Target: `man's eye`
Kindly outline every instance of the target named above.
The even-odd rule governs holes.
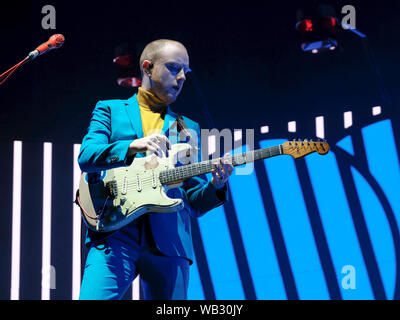
[[[167,68],[172,72],[177,74],[183,69],[180,65],[170,64],[172,65],[167,65]],[[186,68],[188,69],[184,69],[184,73],[186,74],[192,71],[190,68]]]
[[[168,67],[171,71],[175,72],[179,72],[181,69],[179,66],[175,65],[169,65]]]

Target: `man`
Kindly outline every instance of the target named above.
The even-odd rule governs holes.
[[[143,215],[131,223],[115,232],[106,234],[88,231],[86,242],[89,248],[80,294],[80,299],[100,300],[121,298],[136,276],[140,274],[140,282],[144,295],[144,299],[186,299],[189,276],[189,265],[193,263],[193,252],[190,225],[190,217],[196,218],[227,201],[226,183],[233,170],[233,166],[222,159],[220,165],[216,166],[212,173],[212,180],[208,181],[204,175],[186,180],[180,187],[168,191],[169,197],[180,198],[184,201],[184,207],[181,211],[165,214],[150,213]],[[131,165],[136,157],[142,157],[149,153],[153,153],[160,157],[165,156],[172,143],[166,136],[177,128],[172,125],[178,117],[169,107],[177,98],[186,79],[186,75],[190,70],[187,49],[179,42],[163,39],[154,41],[145,47],[140,60],[142,75],[142,84],[137,94],[127,100],[119,100],[99,101],[94,110],[88,131],[83,140],[78,161],[83,172],[96,172]],[[200,137],[200,129],[197,123],[183,116],[186,126]]]

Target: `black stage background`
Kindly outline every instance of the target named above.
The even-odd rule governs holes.
[[[57,266],[58,288],[66,288],[52,293],[52,299],[71,299],[71,252],[72,170],[73,144],[80,144],[88,126],[92,110],[98,100],[130,98],[136,90],[117,86],[117,70],[113,61],[120,47],[126,45],[138,54],[148,42],[161,38],[175,39],[182,42],[188,49],[192,71],[179,98],[173,106],[174,110],[198,121],[203,128],[255,129],[257,142],[261,139],[260,127],[269,126],[269,138],[315,138],[315,117],[325,116],[326,139],[335,143],[348,134],[343,125],[343,112],[353,111],[354,132],[375,120],[390,118],[393,122],[395,136],[399,133],[399,63],[400,1],[320,1],[335,6],[338,18],[342,17],[341,8],[349,4],[356,8],[358,29],[368,36],[372,57],[361,39],[352,32],[340,30],[340,47],[335,51],[314,55],[302,53],[296,29],[296,10],[313,1],[174,2],[98,1],[53,1],[2,1],[0,5],[0,71],[5,71],[54,34],[61,33],[67,38],[63,47],[38,58],[18,70],[0,89],[0,136],[3,155],[0,162],[5,171],[2,193],[5,202],[0,245],[5,258],[0,265],[2,274],[10,274],[11,205],[10,186],[12,182],[12,141],[19,140],[24,142],[23,172],[29,172],[23,179],[21,270],[21,299],[40,299],[41,246],[41,188],[42,142],[52,142],[54,167],[53,195],[53,234],[59,238],[52,245],[52,263]],[[229,204],[225,210],[246,299],[256,298],[251,278],[240,236],[233,206]],[[291,273],[277,219],[269,217],[269,222],[277,222],[274,236],[288,299],[299,299]],[[48,3],[56,8],[56,30],[43,30],[41,8]],[[205,296],[208,300],[216,298],[205,263],[199,269]],[[341,299],[332,267],[324,266],[331,299]],[[9,280],[7,275],[0,288],[0,299],[9,299]],[[379,281],[374,290],[374,298],[394,298],[385,294]],[[264,187],[262,193],[264,204],[272,203],[269,189]],[[373,119],[370,109],[381,105],[383,113]],[[288,133],[289,121],[297,121],[297,133]],[[304,192],[312,197],[311,186],[304,185]],[[194,225],[194,237],[199,241],[199,228]],[[256,167],[257,173],[265,172],[261,164]],[[195,248],[197,255],[202,253],[201,244]],[[395,298],[400,296],[400,288],[396,285]],[[373,267],[368,275],[375,280]],[[367,170],[367,164],[361,163],[360,168]],[[304,169],[306,165],[302,161],[299,168]],[[325,253],[323,246],[317,248]],[[400,256],[396,250],[397,263]]]
[[[312,117],[322,114],[335,117],[350,109],[356,110],[364,107],[383,104],[375,69],[370,63],[361,39],[349,31],[341,31],[340,49],[327,54],[309,55],[302,52],[295,28],[296,10],[302,7],[303,1],[233,2],[155,2],[115,1],[109,2],[79,1],[36,1],[26,2],[2,1],[0,12],[1,55],[0,70],[6,70],[54,33],[61,33],[67,38],[63,48],[48,54],[23,67],[0,90],[0,111],[1,139],[13,139],[75,143],[80,143],[88,125],[92,109],[98,100],[130,97],[135,91],[119,87],[116,82],[117,75],[113,61],[118,45],[128,43],[139,52],[147,42],[160,38],[171,38],[182,42],[187,46],[193,70],[178,101],[174,105],[175,110],[195,119],[204,127],[209,126],[203,111],[207,107],[216,128],[255,128],[273,124],[271,129],[287,131],[287,122],[297,120],[304,131],[310,125],[310,133],[314,133]],[[347,4],[355,5],[357,16],[357,28],[367,35],[393,104],[398,100],[398,76],[400,69],[398,61],[400,46],[398,41],[400,4],[396,1],[323,1],[335,7],[338,17],[342,17],[341,8]],[[41,24],[44,15],[40,12],[46,3],[56,7],[56,30],[43,30]]]

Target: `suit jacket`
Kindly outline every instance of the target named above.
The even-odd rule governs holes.
[[[135,157],[145,157],[145,153],[136,154],[133,158],[127,156],[129,146],[134,139],[143,138],[141,115],[136,94],[128,100],[115,100],[99,101],[94,109],[87,133],[83,139],[78,160],[82,172],[97,172],[114,168],[131,165]],[[187,258],[192,264],[193,256],[190,217],[197,218],[214,208],[223,204],[227,199],[226,187],[218,191],[204,175],[186,180],[182,186],[168,191],[168,196],[175,198],[181,198],[184,202],[184,208],[177,212],[165,214],[149,213],[148,216],[153,238],[158,249],[167,256],[177,256]],[[177,118],[176,114],[168,107],[165,115],[162,133],[169,137],[172,144],[179,142],[176,125],[171,127]],[[200,125],[186,117],[182,117],[190,130],[194,130],[197,134],[200,148]],[[110,234],[98,233],[88,230],[86,244],[102,239]]]

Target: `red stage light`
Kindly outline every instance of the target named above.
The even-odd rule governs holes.
[[[122,55],[124,56],[119,56],[114,59],[113,62],[117,65],[124,68],[128,68],[132,67],[134,62],[133,61],[133,56],[131,55]]]
[[[134,77],[129,77],[127,78],[121,78],[117,79],[117,82],[119,86],[127,88],[133,88],[140,87],[142,83],[141,79]]]

